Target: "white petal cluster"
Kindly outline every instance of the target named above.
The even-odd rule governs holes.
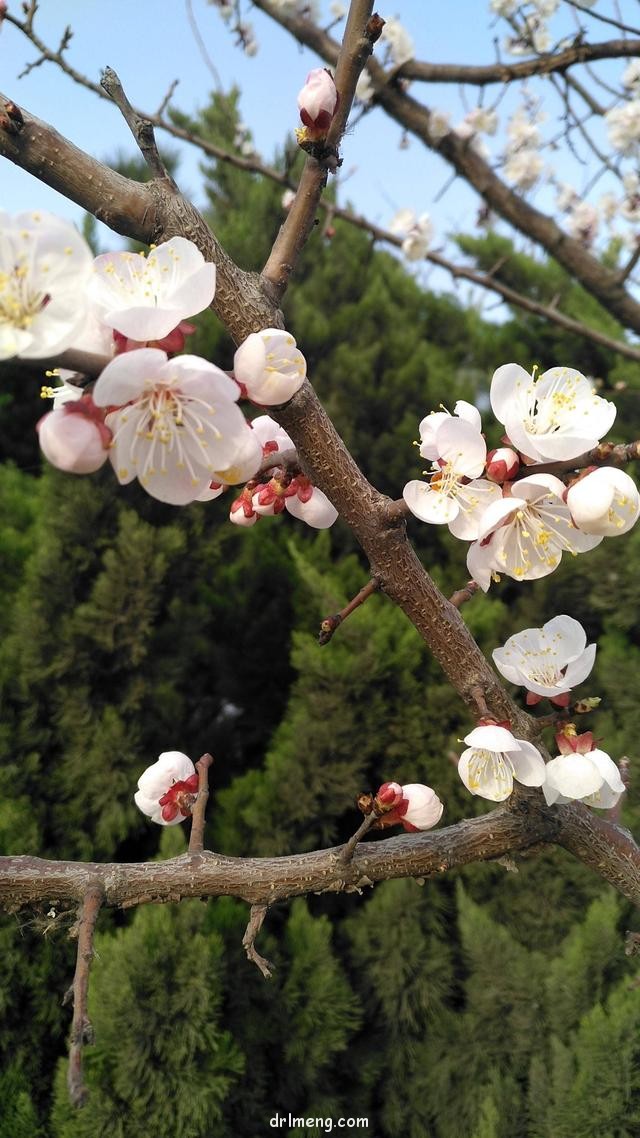
[[[433,431],[429,423],[427,433],[430,439],[420,447],[434,456],[433,471],[429,483],[414,479],[406,484],[403,491],[403,497],[411,512],[422,521],[434,524],[447,524],[454,535],[465,540],[472,540],[477,534],[481,517],[491,501],[501,498],[501,491],[497,486],[479,477],[484,469],[486,457],[486,444],[478,428],[464,419],[451,416],[444,413]]]
[[[492,409],[498,421],[504,424],[511,444],[529,458],[542,462],[575,458],[594,447],[612,425],[616,414],[615,405],[596,395],[592,383],[574,368],[552,367],[537,378],[529,374],[519,364],[506,364],[496,370],[492,378],[490,395]]]
[[[398,67],[414,58],[415,52],[414,44],[408,33],[399,20],[393,17],[387,17],[380,38],[388,47],[394,65]]]
[[[172,809],[164,810],[160,801],[177,784],[191,780],[195,781],[195,768],[193,763],[183,752],[169,751],[161,754],[156,762],[145,770],[138,780],[138,790],[133,797],[138,808],[153,821],[160,825],[174,825],[182,822],[187,815],[178,809],[174,813]]]
[[[602,467],[588,473],[569,487],[566,500],[575,524],[586,533],[604,536],[618,536],[629,531],[640,516],[640,497],[635,482],[624,472],[616,468]]]
[[[280,405],[289,401],[302,385],[306,377],[306,360],[297,348],[295,339],[287,332],[280,329],[268,328],[247,337],[237,350],[234,357],[234,373],[237,381],[245,386],[249,399],[262,406]]]
[[[472,794],[497,802],[503,801],[512,794],[514,779],[526,786],[541,786],[545,780],[545,763],[538,750],[529,741],[516,739],[507,728],[495,724],[478,726],[463,739],[469,746],[461,755],[458,765],[458,772],[464,784]]]
[[[634,98],[629,101],[606,112],[604,117],[606,122],[611,146],[623,156],[636,157],[640,152],[640,99]]]
[[[169,360],[165,352],[150,347],[121,354],[106,366],[96,383],[93,395],[96,405],[108,408],[115,405],[118,409],[107,414],[106,422],[113,434],[110,458],[120,484],[126,484],[137,478],[150,494],[164,502],[180,505],[193,501],[207,488],[217,472],[233,466],[243,452],[247,437],[247,424],[236,403],[239,393],[237,385],[217,367],[198,357],[186,355]]]
[[[104,324],[132,340],[144,342],[163,339],[187,317],[197,314],[209,306],[214,296],[216,274],[215,265],[205,262],[202,254],[193,243],[181,237],[176,237],[152,249],[147,257],[140,253],[125,252],[104,254],[95,259],[89,294]]]
[[[394,234],[401,235],[406,235],[402,243],[402,250],[408,261],[415,261],[423,259],[432,243],[434,230],[432,222],[428,213],[424,213],[418,217],[413,210],[405,208],[396,213],[389,224],[389,231]]]
[[[583,533],[575,527],[568,507],[563,499],[565,487],[560,480],[549,474],[535,474],[514,484],[514,493],[490,504],[480,520],[477,539],[471,546],[467,558],[467,566],[471,575],[484,591],[488,590],[493,575],[503,573],[519,581],[538,579],[552,573],[559,565],[563,552],[575,554],[594,548],[603,538]]]
[[[546,779],[542,789],[546,801],[549,805],[566,803],[572,801],[581,801],[596,808],[609,809],[616,805],[625,788],[617,766],[605,752],[597,749],[583,753],[562,754],[551,760],[546,766]]]
[[[83,324],[87,307],[86,292],[93,260],[89,247],[72,224],[45,212],[20,213],[14,217],[0,210],[0,360],[16,357],[34,359],[54,356],[70,346]]]
[[[560,615],[547,622],[540,628],[529,628],[511,636],[502,648],[493,651],[493,660],[500,674],[510,682],[524,687],[530,692],[539,696],[551,698],[567,692],[585,680],[591,671],[595,660],[596,644],[586,645],[586,633],[578,621],[567,615]]]

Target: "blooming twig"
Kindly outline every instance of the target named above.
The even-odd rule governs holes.
[[[575,458],[539,464],[535,465],[535,474],[549,473],[557,476],[562,474],[591,466],[623,466],[640,458],[640,440],[625,444],[615,444],[607,442],[601,443],[591,450]],[[523,466],[515,477],[514,482],[531,475],[534,468]]]
[[[379,581],[374,576],[339,613],[324,618],[321,624],[317,642],[322,646],[328,643],[339,626],[354,610],[362,604],[375,592],[379,589]]]
[[[258,953],[255,947],[255,940],[261,928],[268,909],[267,904],[252,904],[249,919],[242,943],[248,959],[258,967],[265,979],[269,979],[275,966]]]
[[[93,939],[97,918],[105,895],[100,884],[90,885],[83,897],[78,913],[77,932],[78,941],[75,973],[72,985],[64,996],[63,1005],[73,999],[73,1016],[70,1037],[67,1082],[70,1098],[73,1105],[79,1107],[85,1103],[88,1092],[83,1077],[82,1053],[84,1045],[93,1043],[93,1029],[88,1016],[87,1006],[89,973],[94,952],[93,947]]]
[[[189,844],[189,854],[202,853],[204,846],[204,837],[205,815],[209,794],[208,781],[209,769],[213,762],[213,758],[209,753],[205,753],[195,764],[198,775],[198,794],[192,813],[192,820]]]

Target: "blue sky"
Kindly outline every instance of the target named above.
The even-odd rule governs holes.
[[[213,81],[193,37],[185,3],[154,0],[113,0],[108,4],[94,0],[42,0],[35,25],[44,42],[55,47],[66,24],[75,32],[66,56],[71,64],[97,82],[105,64],[116,68],[132,102],[144,109],[156,110],[173,79],[180,79],[173,103],[188,112],[205,102]],[[384,226],[402,205],[433,213],[438,239],[454,229],[473,230],[478,200],[458,179],[439,197],[449,180],[449,168],[414,140],[402,150],[400,129],[377,110],[364,119],[343,145],[345,183],[341,199]],[[297,123],[296,95],[309,69],[319,62],[255,9],[249,12],[260,45],[257,57],[248,59],[236,46],[214,7],[203,0],[193,0],[193,13],[224,86],[240,85],[244,120],[252,131],[256,149],[268,158]],[[101,158],[134,148],[118,110],[67,79],[53,64],[45,64],[19,80],[18,73],[37,53],[18,31],[5,22],[0,31],[0,63],[3,93],[48,122],[82,148]],[[389,6],[377,5],[381,16],[397,15],[414,38],[417,57],[433,61],[488,62],[494,60],[497,29],[483,0],[391,0]],[[79,220],[82,211],[9,163],[3,162],[0,184],[0,204],[11,213],[26,208],[48,209]],[[184,145],[178,178],[182,189],[197,202],[202,199],[198,152]],[[451,113],[454,122],[463,117],[465,96],[454,86],[416,92]],[[590,175],[590,168],[577,166],[573,182],[579,191]],[[475,90],[466,88],[466,109],[475,106]],[[598,0],[600,9],[610,8],[610,0]],[[607,31],[597,26],[598,38],[606,38]],[[15,0],[9,0],[10,9],[19,10]],[[501,107],[509,106],[510,93]]]

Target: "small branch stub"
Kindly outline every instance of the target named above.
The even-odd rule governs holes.
[[[267,904],[255,904],[251,906],[249,921],[242,942],[248,959],[258,967],[265,979],[269,979],[274,969],[274,965],[258,953],[255,947],[255,940],[263,924],[268,908]]]
[[[380,588],[380,581],[374,577],[358,593],[339,613],[328,616],[321,623],[318,641],[321,646],[328,643],[339,626],[352,612],[362,604],[375,592]]]
[[[213,763],[213,757],[208,753],[204,753],[195,765],[199,780],[197,798],[192,811],[192,819],[189,846],[189,854],[202,853],[204,848],[204,838],[205,816],[209,793],[208,783],[209,769]]]
[[[67,1003],[69,999],[73,999],[73,1014],[70,1037],[67,1082],[71,1102],[76,1108],[84,1105],[88,1092],[83,1075],[83,1049],[85,1045],[93,1043],[93,1030],[87,1011],[89,975],[93,953],[93,940],[97,919],[104,896],[102,886],[96,884],[88,888],[80,905],[77,928],[78,943],[77,948],[76,967],[72,986],[66,994],[63,1003]]]

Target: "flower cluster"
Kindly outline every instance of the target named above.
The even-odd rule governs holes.
[[[269,418],[266,437],[261,438],[261,425],[248,422],[237,403],[242,396],[261,407],[286,404],[306,381],[306,363],[291,334],[277,328],[250,335],[236,351],[233,375],[197,355],[182,354],[187,336],[196,329],[186,321],[212,304],[217,273],[192,242],[178,236],[144,254],[127,252],[105,254],[95,257],[72,225],[44,213],[10,216],[0,213],[0,357],[50,358],[67,350],[94,353],[108,360],[92,388],[65,381],[58,389],[43,388],[43,396],[54,398],[54,408],[36,425],[43,454],[54,466],[73,474],[93,473],[110,460],[121,485],[137,480],[153,497],[176,506],[217,497],[228,486],[253,482],[244,524],[251,524],[262,513],[277,513],[283,508],[316,528],[331,525],[338,514],[328,500],[307,478],[273,470],[269,484],[258,481],[263,457],[278,448],[279,425]],[[293,442],[286,436],[286,447],[293,451]],[[231,520],[238,520],[235,502]]]
[[[397,212],[392,219],[389,226],[389,230],[392,234],[402,236],[402,250],[407,260],[412,261],[423,260],[432,242],[434,229],[429,214],[425,213],[418,218],[413,210],[404,208]]]
[[[596,394],[592,383],[573,368],[555,367],[536,377],[514,363],[498,368],[492,379],[490,396],[493,413],[505,429],[507,446],[487,453],[478,411],[462,401],[455,406],[455,414],[435,412],[420,422],[420,455],[431,462],[428,481],[412,480],[404,486],[403,497],[410,511],[421,520],[435,524],[447,524],[455,537],[471,542],[466,564],[472,577],[485,592],[501,572],[517,580],[530,580],[548,575],[559,565],[563,552],[577,554],[594,548],[604,537],[625,533],[640,515],[640,496],[633,480],[625,473],[612,467],[587,468],[568,485],[547,470],[536,472],[536,464],[572,462],[594,448],[614,422],[616,406]]]

